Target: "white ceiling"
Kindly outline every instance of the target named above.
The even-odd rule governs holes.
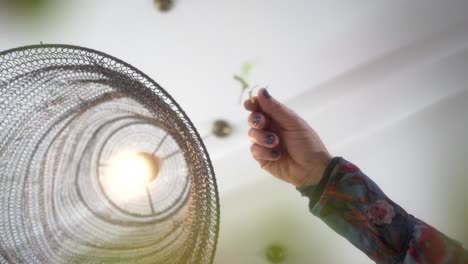
[[[211,122],[218,117],[234,123],[234,135],[227,139],[209,138],[205,141],[214,163],[221,195],[228,201],[236,194],[255,186],[264,193],[272,188],[279,193],[274,197],[282,197],[288,201],[296,194],[292,188],[276,188],[276,182],[261,171],[249,155],[246,120],[248,114],[238,103],[240,87],[232,78],[246,61],[253,61],[252,82],[261,85],[268,85],[273,95],[303,115],[320,133],[332,152],[354,161],[373,177],[392,198],[411,211],[459,240],[468,241],[458,233],[459,222],[449,223],[443,216],[458,210],[446,205],[451,199],[438,197],[441,189],[451,192],[452,197],[465,197],[463,185],[468,184],[465,169],[467,165],[468,103],[468,15],[468,0],[399,0],[323,1],[309,0],[295,1],[273,0],[178,0],[172,13],[162,14],[153,9],[152,1],[92,0],[72,1],[61,1],[56,10],[49,10],[38,20],[26,19],[6,10],[0,11],[0,50],[37,43],[59,43],[79,45],[103,51],[132,64],[153,78],[167,90],[188,114],[202,135],[209,135]],[[220,244],[219,259],[236,259],[227,249],[237,246],[244,255],[258,254],[224,237]],[[268,199],[252,195],[255,210],[279,200]],[[224,214],[229,220],[239,204],[226,202],[223,207]],[[362,262],[364,258],[348,248],[343,250]],[[236,263],[262,263],[254,257]],[[236,227],[233,221],[224,230]],[[460,211],[468,212],[465,202]],[[335,244],[346,248],[344,241]],[[298,205],[304,210],[305,203]]]

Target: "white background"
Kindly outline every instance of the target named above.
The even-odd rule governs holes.
[[[319,133],[333,154],[342,156],[360,166],[392,199],[414,215],[428,222],[451,237],[468,244],[468,197],[466,193],[468,162],[468,0],[394,0],[302,1],[262,0],[178,0],[172,13],[162,14],[156,11],[150,0],[127,1],[119,0],[66,0],[31,19],[0,6],[0,50],[29,44],[52,43],[73,44],[100,50],[132,64],[153,78],[168,91],[187,113],[201,134],[207,135],[215,118],[223,118],[233,123],[234,135],[222,140],[211,137],[205,141],[214,164],[221,198],[221,230],[216,263],[265,263],[264,248],[272,243],[279,243],[288,249],[289,255],[286,263],[371,263],[367,258],[308,212],[307,203],[291,186],[281,183],[264,173],[250,157],[246,120],[248,114],[238,103],[240,87],[232,78],[248,60],[254,63],[251,81],[260,85],[269,84],[271,94],[303,115]]]

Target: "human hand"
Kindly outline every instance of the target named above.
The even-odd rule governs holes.
[[[318,184],[320,181],[324,172],[332,157],[328,152],[323,143],[315,131],[300,117],[293,111],[279,102],[270,95],[266,89],[261,89],[258,94],[254,99],[255,103],[249,100],[245,101],[244,105],[247,110],[252,112],[248,118],[248,122],[251,128],[248,133],[249,138],[252,142],[251,151],[253,158],[257,160],[261,167],[274,176],[299,188]]]

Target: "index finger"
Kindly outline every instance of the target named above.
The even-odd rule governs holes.
[[[253,102],[249,99],[248,99],[244,102],[244,106],[246,110],[253,112],[254,112],[258,111],[259,107],[257,101],[258,103],[258,99],[256,95],[254,98],[254,102]]]

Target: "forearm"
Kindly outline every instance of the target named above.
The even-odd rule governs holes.
[[[458,243],[448,238],[430,226],[408,214],[405,210],[388,198],[376,184],[351,163],[341,158],[333,160],[336,162],[335,166],[330,166],[318,186],[298,190],[310,199],[310,209],[312,213],[320,218],[335,231],[344,237],[376,262],[381,263],[457,263],[457,255],[459,263],[463,263],[462,257],[467,254]]]

